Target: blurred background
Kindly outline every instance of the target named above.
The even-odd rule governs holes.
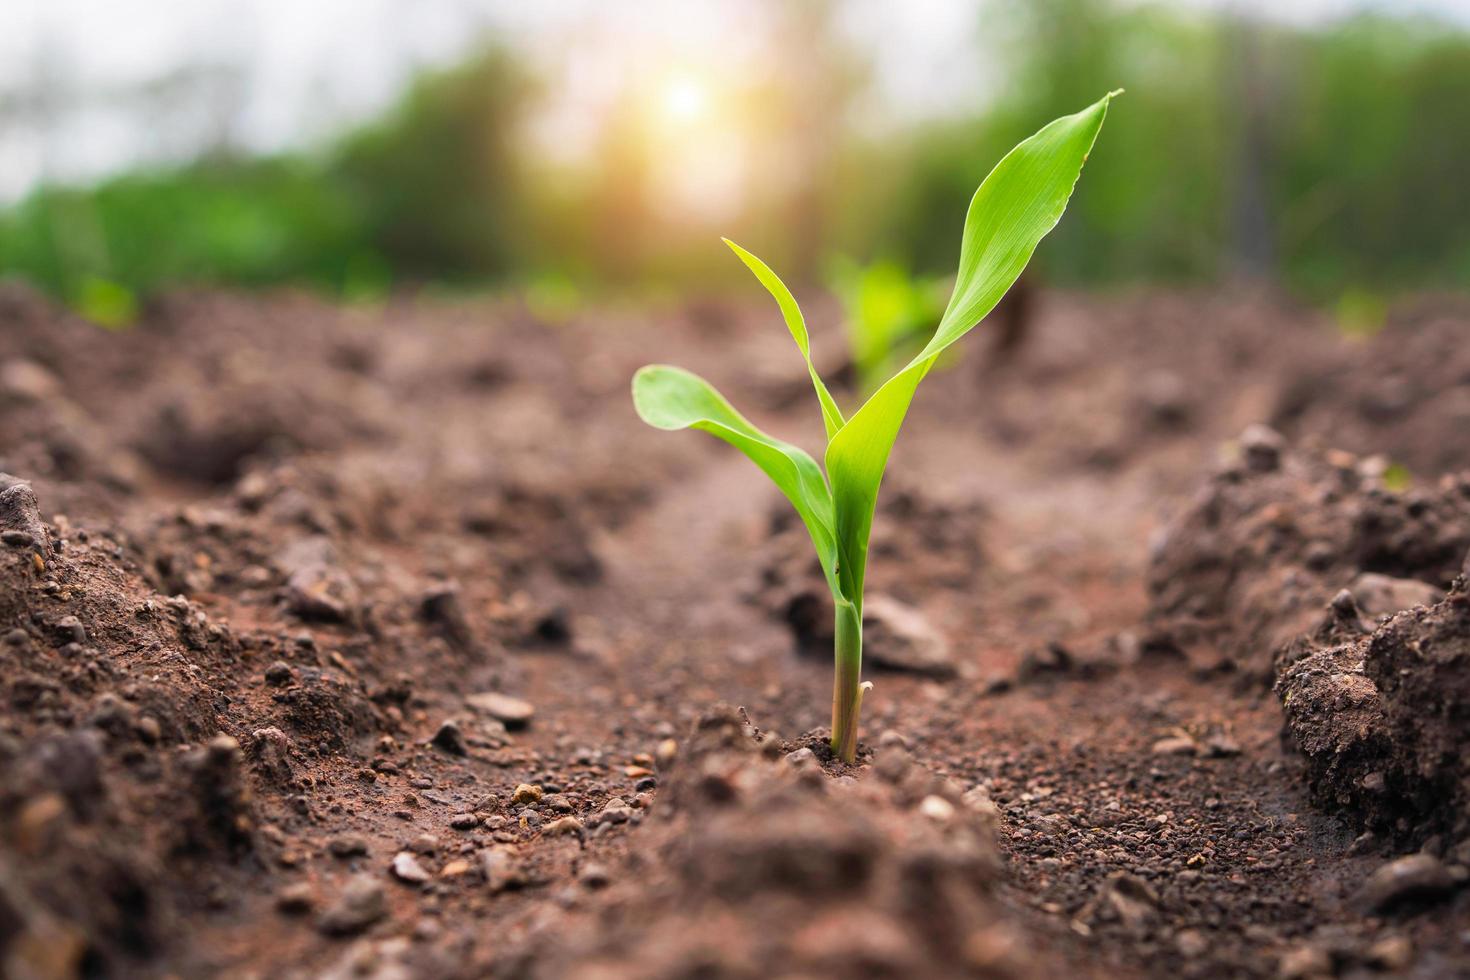
[[[748,285],[718,238],[741,240],[791,281],[820,285],[891,320],[924,315],[954,265],[964,208],[977,183],[1006,149],[1050,119],[1125,87],[1066,220],[1038,257],[1034,275],[1049,284],[1092,288],[1262,280],[1366,324],[1399,291],[1470,286],[1470,0],[1362,4],[1343,0],[1136,3],[1099,0],[853,0],[527,4],[484,0],[5,0],[0,18],[0,274],[27,278],[103,325],[126,325],[150,293],[176,285],[304,286],[347,301],[373,301],[404,290],[517,290],[550,314],[613,295],[646,298]]]

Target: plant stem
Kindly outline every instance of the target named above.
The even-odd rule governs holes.
[[[835,630],[835,665],[831,747],[842,761],[849,764],[854,761],[856,752],[859,714],[863,691],[860,684],[861,664],[861,619],[857,609],[849,603],[839,602],[836,609]]]

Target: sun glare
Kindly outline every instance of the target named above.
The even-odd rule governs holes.
[[[663,93],[663,104],[664,112],[670,120],[678,122],[692,122],[703,117],[707,112],[709,100],[706,87],[697,80],[688,76],[676,76],[665,83]]]

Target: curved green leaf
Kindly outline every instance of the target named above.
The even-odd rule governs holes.
[[[767,435],[750,423],[709,383],[691,372],[668,365],[647,365],[635,374],[632,385],[634,405],[640,417],[649,425],[665,430],[694,429],[704,431],[738,448],[762,470],[793,505],[808,530],[831,589],[837,595],[836,576],[837,547],[834,534],[832,498],[818,463],[802,449]]]
[[[830,440],[825,459],[834,502],[836,539],[839,543],[839,584],[844,595],[861,610],[868,543],[878,491],[891,449],[918,386],[936,358],[990,312],[1022,272],[1041,239],[1058,223],[1105,117],[1112,93],[1081,112],[1055,120],[1007,154],[979,187],[971,203],[965,223],[958,276],[950,302],[931,341],[905,368],[883,385]]]
[[[794,339],[805,362],[820,404],[827,438],[831,439],[844,423],[842,414],[811,360],[809,338],[803,315],[797,302],[784,283],[762,260],[729,239],[722,239],[755,275],[777,302],[787,326]]]

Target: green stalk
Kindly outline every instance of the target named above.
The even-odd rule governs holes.
[[[850,603],[841,601],[836,604],[835,627],[835,662],[831,748],[843,762],[851,764],[855,758],[861,700],[865,689],[871,685],[861,684],[861,618],[856,608]]]

